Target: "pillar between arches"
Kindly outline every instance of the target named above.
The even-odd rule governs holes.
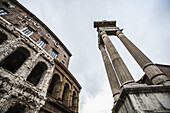
[[[57,98],[55,99],[61,100],[62,99],[61,95],[61,91],[62,83],[61,81],[57,82],[56,82],[54,86],[54,88],[52,92],[52,96],[53,95]]]

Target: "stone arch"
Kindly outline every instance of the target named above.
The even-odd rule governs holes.
[[[42,62],[38,62],[33,69],[29,75],[28,74],[27,81],[28,81],[34,85],[34,86],[38,86],[37,85],[39,82],[41,78],[45,73],[48,67],[47,67],[46,63]]]
[[[29,108],[29,105],[26,103],[22,101],[18,100],[15,98],[11,98],[7,99],[7,100],[3,106],[2,109],[0,109],[2,113],[25,113],[26,109]]]
[[[30,55],[30,53],[26,48],[22,47],[18,47],[16,50],[9,55],[0,63],[0,67],[1,67],[13,73],[15,73],[21,66],[26,60]]]
[[[20,103],[16,103],[10,107],[7,111],[6,113],[24,113],[25,111],[26,105]]]
[[[0,46],[6,39],[7,41],[7,35],[3,33],[0,31]]]
[[[65,105],[69,105],[69,101],[70,91],[70,87],[68,83],[65,83],[62,97],[62,100]]]
[[[0,52],[1,53],[0,56],[1,57],[0,61],[1,61],[6,57],[11,54],[15,51],[18,49],[16,48],[24,48],[28,50],[26,51],[28,51],[30,56],[32,56],[32,53],[31,48],[24,43],[23,43],[21,38],[16,38],[18,39],[14,39],[11,41],[7,41],[5,42],[1,45],[0,46],[4,46],[5,47],[1,47]],[[14,36],[12,35],[10,35],[10,38]]]
[[[50,85],[48,89],[48,93],[51,94],[56,97],[57,95],[58,97],[59,90],[60,92],[61,82],[61,77],[57,74],[55,73],[52,78]]]

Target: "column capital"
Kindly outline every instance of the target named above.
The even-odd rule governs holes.
[[[100,36],[104,35],[105,33],[107,35],[106,31],[102,29],[99,29],[98,31]]]
[[[108,36],[105,30],[103,30],[99,33],[101,38],[102,39],[103,39]]]
[[[104,31],[106,30],[101,30],[103,29],[99,30],[98,31],[98,46],[100,50],[100,45],[103,45],[104,47],[104,43],[102,39],[104,34],[107,36],[106,32]]]
[[[116,36],[120,36],[118,35],[123,34],[122,30],[123,32],[123,29],[119,29],[119,27],[116,32]]]

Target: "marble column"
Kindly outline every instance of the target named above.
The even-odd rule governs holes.
[[[127,37],[123,34],[121,30],[117,30],[116,33],[117,36],[121,41],[130,53],[134,58],[136,61],[144,71],[148,77],[152,82],[154,84],[159,84],[164,82],[164,81],[168,80],[168,79],[164,73],[155,65],[153,63],[146,55],[145,57],[145,54],[140,51]]]
[[[114,71],[111,63],[109,58],[103,45],[101,44],[100,43],[99,48],[100,50],[102,55],[103,61],[105,65],[105,67],[107,74],[110,85],[114,99],[115,102],[118,100],[120,92],[120,86],[118,80]]]
[[[117,76],[121,84],[121,85],[125,85],[123,84],[134,82],[134,80],[132,76],[124,63],[116,49],[110,40],[105,31],[98,31],[100,32],[100,36],[102,39],[104,43],[105,44],[110,57],[113,65],[117,74]]]

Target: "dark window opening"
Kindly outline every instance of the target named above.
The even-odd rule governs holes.
[[[55,45],[58,49],[59,45],[58,42],[57,44],[56,42]]]
[[[0,15],[5,15],[9,13],[8,11],[3,8],[0,8]]]
[[[62,100],[65,105],[68,105],[69,97],[69,85],[66,83],[64,87],[63,96],[62,95]]]
[[[25,16],[25,19],[29,21],[32,19],[27,16]]]
[[[66,59],[66,55],[64,55],[63,58]]]
[[[24,20],[22,21],[20,22],[22,23],[26,23],[26,21]]]
[[[35,87],[37,85],[41,77],[45,72],[47,70],[47,66],[42,62],[39,62],[34,68],[29,75],[27,79],[27,81],[28,81],[34,85]]]
[[[65,62],[64,61],[60,62],[64,65]]]
[[[20,25],[18,24],[14,24],[15,27],[18,27]]]
[[[5,33],[0,32],[0,46],[6,39],[7,41],[7,35],[3,34]]]
[[[51,57],[54,59],[57,55],[59,53],[54,49],[52,49]]]
[[[15,104],[15,105],[10,107],[6,113],[24,113],[26,106],[23,104]]]
[[[42,47],[46,44],[48,44],[48,43],[42,36],[40,40],[38,43],[39,46]]]
[[[42,47],[45,45],[45,42],[42,40],[40,40],[38,44],[41,48]]]
[[[56,52],[54,51],[52,51],[51,56],[53,58],[55,58],[56,54]]]
[[[8,8],[13,8],[15,6],[11,4],[6,2],[1,3]]]
[[[59,87],[61,86],[57,85],[60,81],[60,79],[59,75],[55,74],[54,73],[52,80],[48,89],[48,93],[50,94],[57,95],[58,90],[59,92]]]
[[[0,63],[0,67],[1,67],[7,70],[13,72],[11,73],[15,73],[21,66],[24,62],[30,55],[28,50],[24,48],[20,47],[21,48],[18,48],[15,52],[11,54]]]
[[[27,35],[28,35],[33,31],[29,28],[28,28],[24,30],[23,29],[23,33]]]
[[[9,7],[9,4],[7,2],[3,2],[2,4],[7,7]]]
[[[4,6],[9,7],[9,4],[6,2],[2,2],[2,3]]]
[[[34,21],[34,27],[35,25],[38,29],[40,26],[36,23]]]
[[[47,34],[45,35],[49,38],[51,38],[49,34]]]

